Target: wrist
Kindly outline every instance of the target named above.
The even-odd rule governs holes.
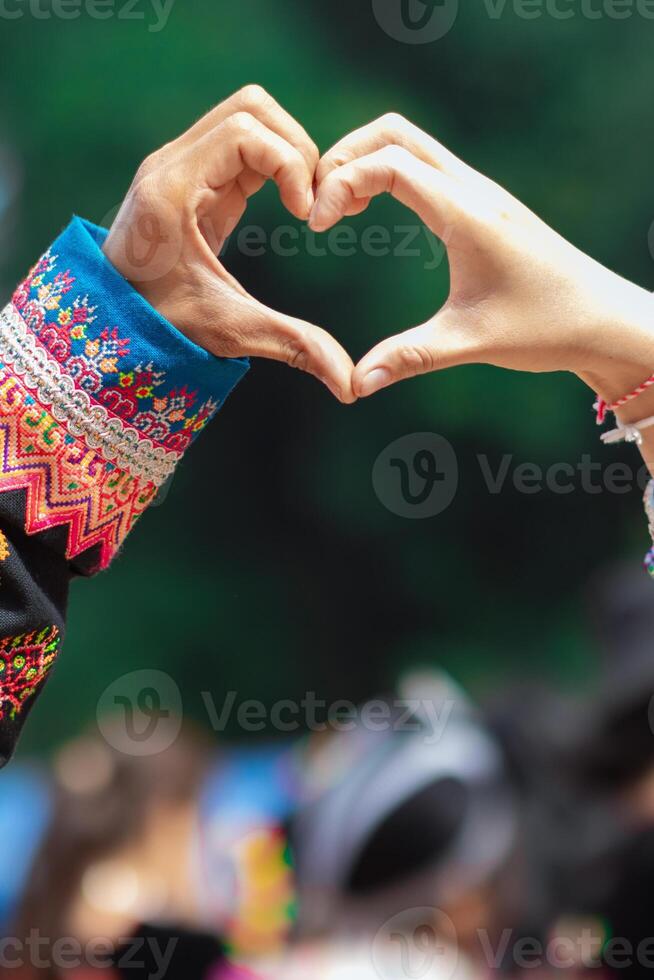
[[[609,404],[635,389],[654,373],[654,296],[642,288],[615,277],[618,288],[612,290],[610,302],[604,304],[601,316],[592,329],[592,341],[586,365],[577,374],[592,390]],[[654,412],[654,390],[649,390],[620,409],[618,416],[625,423],[645,416],[647,406]]]

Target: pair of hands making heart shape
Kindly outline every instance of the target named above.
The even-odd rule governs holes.
[[[609,401],[619,396],[654,371],[654,308],[650,293],[614,274],[564,240],[509,193],[462,162],[437,141],[398,115],[390,114],[344,137],[322,157],[306,131],[259,86],[247,86],[205,115],[191,129],[147,158],[140,168],[103,247],[108,258],[157,310],[193,341],[220,357],[260,356],[283,361],[316,375],[345,404],[404,378],[464,363],[485,363],[526,371],[573,371]],[[446,244],[450,268],[451,292],[445,305],[426,323],[381,341],[355,367],[347,352],[326,330],[268,308],[246,292],[216,257],[246,209],[247,201],[270,178],[277,183],[283,205],[317,232],[326,231],[344,217],[364,212],[373,196],[388,192],[416,214]]]

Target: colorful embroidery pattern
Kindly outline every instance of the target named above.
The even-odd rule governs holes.
[[[167,388],[165,372],[157,370],[153,364],[127,363],[131,339],[119,335],[118,328],[101,324],[96,306],[92,305],[87,295],[79,295],[68,302],[75,280],[70,271],[56,272],[57,259],[48,250],[14,294],[13,304],[29,329],[75,383],[75,387],[86,392],[107,408],[112,415],[126,422],[144,436],[172,451],[182,453],[215,413],[218,406],[211,398],[196,407],[197,394],[184,387]]]
[[[27,489],[25,528],[31,534],[56,526],[69,525],[66,557],[71,559],[93,546],[100,545],[99,569],[107,566],[135,522],[170,475],[186,447],[205,426],[219,405],[210,398],[198,407],[196,395],[185,386],[170,387],[163,372],[150,363],[144,365],[130,355],[130,338],[121,335],[119,328],[102,321],[99,308],[86,295],[74,293],[75,278],[69,270],[57,271],[57,258],[48,251],[14,293],[13,302],[0,313],[0,490]]]
[[[126,468],[134,475],[147,478],[160,485],[171,475],[179,458],[179,454],[165,449],[142,437],[134,428],[127,426],[118,417],[112,417],[104,407],[92,401],[87,393],[75,387],[74,379],[62,372],[60,365],[45,352],[34,335],[29,331],[19,315],[12,307],[7,307],[0,315],[1,338],[0,351],[5,363],[37,396],[41,404],[49,409],[57,420],[67,424],[72,436],[83,436],[90,448],[100,449],[105,457]]]
[[[4,562],[9,558],[10,552],[9,545],[6,537],[4,533],[0,530],[0,562]],[[2,583],[2,579],[0,576],[0,584]]]
[[[58,629],[54,626],[48,626],[39,631],[8,638],[0,641],[0,720],[14,720],[21,710],[25,702],[43,681],[56,657],[61,638]]]
[[[138,517],[147,507],[158,489],[154,483],[140,480],[87,446],[83,439],[74,436],[22,384],[19,379],[5,368],[0,368],[0,490],[27,489],[25,528],[30,534],[63,524],[69,524],[67,558],[71,559],[94,545],[100,545],[99,569],[106,567]]]

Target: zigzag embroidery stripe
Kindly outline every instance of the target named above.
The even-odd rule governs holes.
[[[71,435],[38,400],[8,368],[0,366],[0,491],[27,489],[25,528],[29,535],[54,526],[69,525],[66,555],[70,559],[96,544],[101,546],[99,568],[106,567],[136,520],[150,503],[157,489],[152,481],[145,482],[107,460],[96,450],[88,448],[83,439]]]
[[[19,376],[26,387],[38,393],[39,402],[48,406],[57,420],[66,423],[72,435],[83,437],[90,448],[100,450],[105,457],[137,477],[145,478],[159,487],[170,477],[180,457],[177,453],[160,448],[89,397],[87,393],[77,388],[72,378],[63,373],[60,366],[38,342],[13,305],[9,304],[0,314],[0,367],[3,361]]]

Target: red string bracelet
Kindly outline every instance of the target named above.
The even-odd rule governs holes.
[[[594,406],[597,414],[596,421],[599,426],[604,423],[607,411],[614,411],[637,397],[654,384],[654,374],[653,374],[632,391],[611,403],[608,403],[603,399],[598,396],[597,400]]]

